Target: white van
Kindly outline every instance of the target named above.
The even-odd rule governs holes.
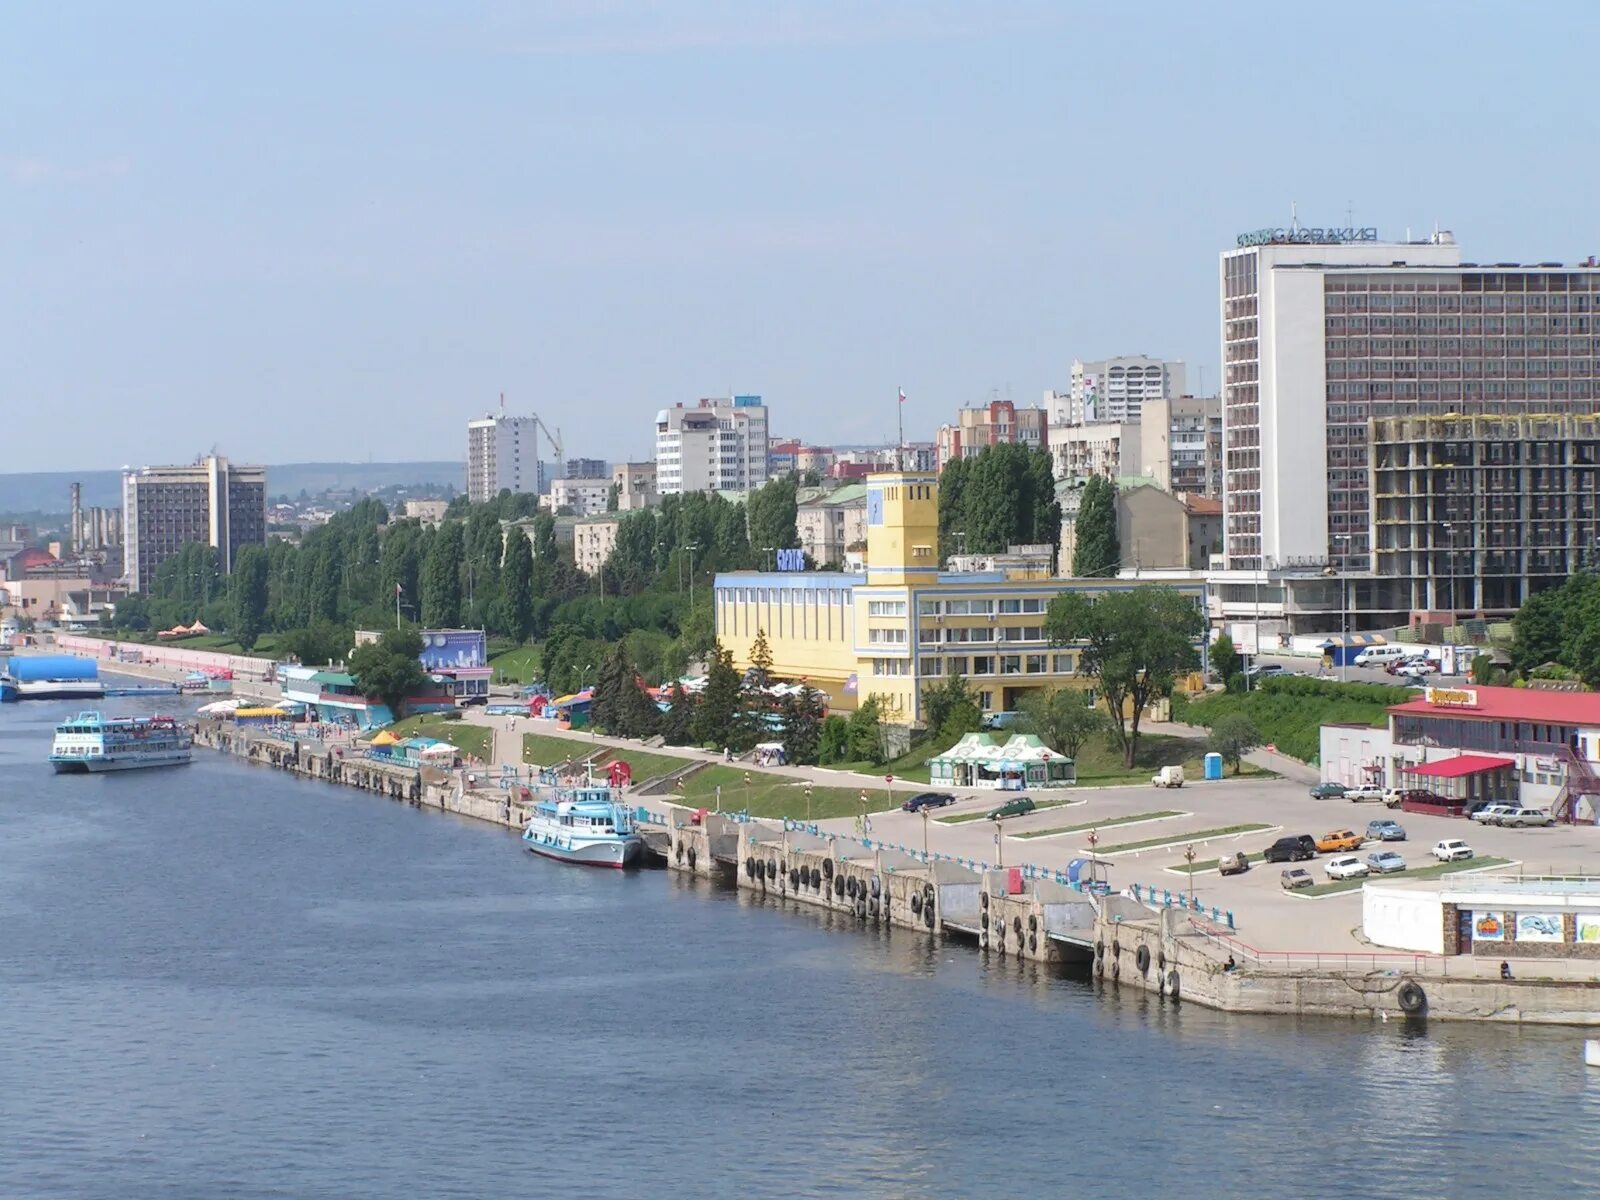
[[[1420,653],[1416,648],[1390,644],[1365,648],[1357,654],[1353,661],[1354,665],[1363,667],[1367,666],[1382,667],[1394,662]]]

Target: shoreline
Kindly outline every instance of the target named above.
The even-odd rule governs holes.
[[[639,793],[628,796],[644,814],[648,849],[672,871],[857,919],[858,925],[881,925],[1034,963],[1085,963],[1098,980],[1154,993],[1172,1003],[1191,1002],[1223,1012],[1263,1015],[1459,1020],[1512,1024],[1600,1025],[1600,982],[1593,979],[1480,978],[1478,960],[1384,951],[1283,956],[1278,963],[1183,904],[1181,894],[1155,909],[1125,893],[1098,895],[1034,868],[974,869],[954,861],[797,823],[706,813]],[[240,759],[512,830],[525,826],[530,805],[507,790],[465,786],[465,772],[379,763],[351,751],[356,743],[283,739],[213,717],[197,722],[196,743]]]

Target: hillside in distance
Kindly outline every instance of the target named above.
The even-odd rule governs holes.
[[[453,485],[458,491],[465,487],[465,464],[459,461],[424,462],[296,463],[267,466],[268,494],[296,496],[303,490],[314,495],[330,488],[354,488],[364,492],[392,486]],[[0,513],[44,512],[63,513],[70,511],[70,483],[81,482],[84,506],[115,507],[121,504],[121,472],[116,470],[0,474]]]

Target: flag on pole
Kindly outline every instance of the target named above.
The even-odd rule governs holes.
[[[898,400],[902,405],[906,400],[906,394],[902,388],[898,388]]]
[[[403,594],[403,588],[400,582],[397,581],[395,585],[395,593],[397,597]]]

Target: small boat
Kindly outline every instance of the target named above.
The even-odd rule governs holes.
[[[105,718],[97,711],[86,711],[57,726],[49,760],[57,773],[91,773],[182,764],[192,760],[192,736],[184,724],[172,716],[128,717]]]
[[[16,684],[7,677],[0,676],[0,703],[16,702],[19,698],[19,690]]]
[[[637,862],[644,844],[635,827],[633,811],[614,789],[600,785],[558,789],[551,798],[539,800],[521,838],[531,852],[556,860],[601,867],[623,868]]]

